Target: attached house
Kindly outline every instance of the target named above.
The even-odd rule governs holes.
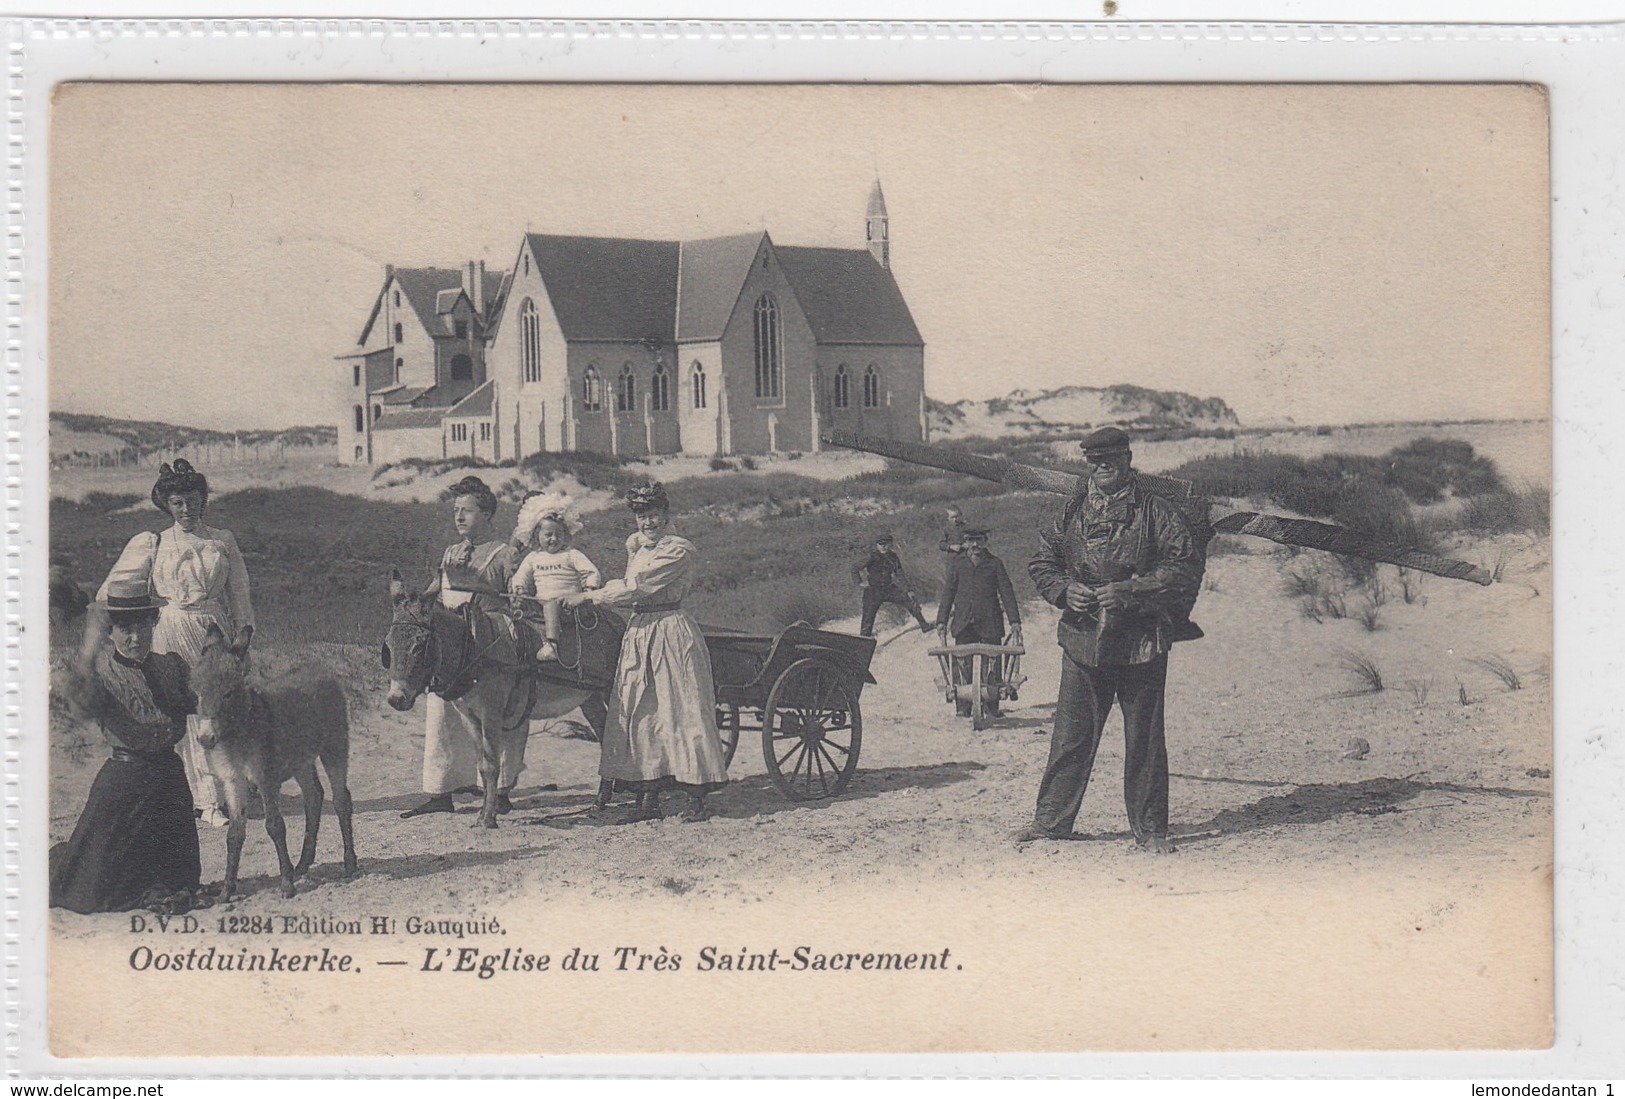
[[[640,240],[526,233],[507,277],[491,281],[483,310],[465,293],[471,321],[483,335],[484,347],[467,387],[456,391],[449,374],[428,377],[407,369],[383,395],[366,461],[395,461],[409,449],[423,457],[462,454],[497,460],[548,451],[591,451],[620,456],[663,454],[727,455],[819,450],[819,431],[834,426],[898,439],[924,439],[923,341],[890,269],[889,234],[883,194],[876,182],[865,215],[865,248],[780,247],[764,232],[689,241]],[[455,293],[436,299],[436,316],[453,317],[461,307]],[[439,434],[423,412],[440,409]]]
[[[446,451],[442,417],[486,382],[485,336],[492,317],[501,304],[502,275],[485,271],[483,262],[471,262],[460,268],[386,268],[385,279],[362,331],[356,351],[340,356],[343,416],[339,425],[339,459],[345,463],[382,464],[410,457],[442,457]]]

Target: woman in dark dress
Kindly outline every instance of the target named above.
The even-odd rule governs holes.
[[[144,581],[112,581],[104,599],[89,607],[83,645],[74,664],[60,688],[76,717],[97,721],[113,752],[97,775],[71,839],[51,851],[50,905],[82,913],[118,911],[149,904],[174,904],[179,893],[189,900],[200,885],[201,868],[190,786],[174,747],[186,733],[186,718],[196,707],[187,683],[187,665],[179,654],[151,652],[152,636],[160,605]]]

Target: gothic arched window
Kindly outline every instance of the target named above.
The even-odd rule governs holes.
[[[396,344],[398,344],[403,341],[403,326],[399,323],[394,324],[394,340]]]
[[[636,410],[635,378],[631,362],[625,362],[617,380],[616,395],[616,411],[621,412],[632,412]]]
[[[583,381],[583,410],[589,412],[597,412],[602,410],[603,404],[603,381],[595,366],[589,365],[584,372]]]
[[[847,365],[843,363],[838,366],[835,374],[833,384],[833,403],[835,408],[844,409],[850,407],[849,374]]]
[[[355,432],[365,432],[365,413],[363,407],[359,404],[354,407],[354,418]]]
[[[867,408],[877,408],[880,404],[880,376],[876,364],[871,364],[866,368],[863,378],[863,405]]]
[[[663,363],[657,363],[654,369],[651,381],[651,402],[653,410],[662,412],[670,410],[669,397],[668,375]]]
[[[758,399],[778,399],[782,393],[782,345],[779,314],[776,302],[771,294],[765,292],[756,302],[754,312],[754,332],[755,394]]]
[[[692,393],[693,407],[697,409],[703,409],[707,407],[706,377],[702,363],[697,360],[692,363]]]
[[[381,405],[375,403],[372,408],[372,419],[375,424],[381,416]]]
[[[520,335],[523,378],[525,382],[540,382],[540,347],[539,318],[533,301],[527,297],[521,305],[520,316]]]

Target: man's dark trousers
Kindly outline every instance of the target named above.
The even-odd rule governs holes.
[[[873,636],[876,616],[881,606],[888,602],[897,604],[906,608],[922,628],[927,625],[919,602],[905,591],[894,586],[878,587],[872,585],[863,589],[862,596],[862,615],[860,627],[860,633],[865,636]]]
[[[1121,706],[1125,721],[1124,795],[1128,818],[1137,840],[1168,834],[1168,762],[1165,742],[1164,705],[1167,658],[1165,652],[1147,663],[1088,667],[1064,655],[1051,749],[1039,793],[1035,822],[1038,829],[1058,835],[1071,834],[1083,799],[1104,727],[1114,701]]]

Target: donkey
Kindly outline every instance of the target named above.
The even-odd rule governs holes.
[[[230,821],[227,833],[227,864],[220,897],[228,900],[236,891],[251,785],[260,791],[266,829],[277,850],[283,897],[295,896],[295,882],[314,862],[324,796],[316,765],[319,759],[331,785],[344,848],[344,876],[347,881],[359,874],[352,829],[352,799],[347,787],[349,732],[346,696],[336,678],[316,667],[302,664],[268,686],[256,687],[247,684],[247,631],[230,643],[218,626],[211,624],[189,680],[197,701],[197,734],[211,768],[224,787]],[[290,777],[297,782],[304,800],[306,822],[301,857],[296,866],[289,858],[280,789]]]
[[[415,594],[407,589],[398,571],[391,572],[392,621],[380,656],[391,678],[386,702],[399,712],[411,711],[417,698],[426,691],[440,696],[451,715],[463,721],[474,735],[478,756],[478,772],[484,796],[474,827],[496,828],[501,802],[499,783],[502,746],[528,738],[530,720],[560,717],[580,708],[601,740],[606,709],[602,692],[529,676],[477,650],[464,618],[442,606],[433,594]],[[610,629],[619,629],[621,622],[603,617]]]

